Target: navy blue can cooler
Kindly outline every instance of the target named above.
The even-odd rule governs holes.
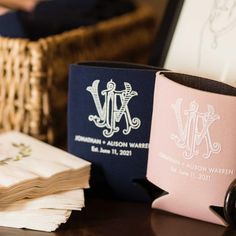
[[[101,191],[108,189],[117,197],[122,199],[131,200],[146,201],[150,200],[150,195],[141,183],[145,183],[147,161],[152,112],[155,77],[158,68],[133,64],[124,64],[117,62],[87,62],[71,65],[70,69],[69,84],[68,125],[68,146],[69,152],[89,161],[92,162],[91,190]]]

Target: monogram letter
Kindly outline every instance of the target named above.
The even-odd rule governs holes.
[[[101,92],[101,95],[104,96],[104,103],[102,106],[98,92],[98,87],[100,80],[95,80],[92,85],[87,87],[87,91],[89,91],[93,98],[98,115],[91,115],[88,117],[89,121],[93,121],[96,126],[101,128],[105,128],[103,131],[103,135],[108,138],[113,136],[115,132],[119,132],[120,128],[116,125],[121,121],[122,116],[125,118],[126,128],[122,131],[126,136],[130,133],[132,129],[137,129],[140,127],[141,123],[140,119],[136,117],[132,118],[131,117],[128,105],[130,101],[133,97],[138,95],[137,91],[133,91],[131,85],[125,81],[124,85],[125,89],[120,91],[116,91],[116,85],[111,79],[107,84],[107,88]]]
[[[173,139],[178,147],[184,150],[184,157],[187,159],[191,159],[195,156],[199,155],[199,146],[205,144],[206,152],[201,155],[205,159],[210,157],[212,153],[219,153],[221,149],[221,145],[218,143],[212,143],[210,132],[210,127],[215,121],[220,119],[220,116],[216,114],[213,106],[208,104],[208,111],[204,113],[199,112],[199,105],[194,101],[191,102],[188,110],[184,110],[183,115],[181,109],[183,99],[179,98],[174,105],[172,103],[172,108],[174,109],[175,115],[177,121],[178,135],[174,134],[171,135],[171,139]]]

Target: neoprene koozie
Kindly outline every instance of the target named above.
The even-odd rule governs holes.
[[[107,183],[111,188],[113,193],[120,198],[134,200],[148,200],[149,196],[139,185],[134,183],[135,180],[145,179],[148,152],[152,110],[155,75],[157,68],[138,65],[104,62],[91,62],[72,65],[70,69],[69,90],[69,109],[68,114],[69,152],[70,152],[93,163],[91,181],[91,187]]]
[[[222,225],[226,225],[223,213],[224,201],[228,186],[236,177],[236,160],[235,156],[236,152],[236,129],[234,112],[236,107],[236,89],[223,83],[207,79],[192,76],[169,72],[157,73],[157,80],[155,85],[153,113],[147,173],[147,179],[165,191],[167,193],[155,200],[151,206],[178,214]]]

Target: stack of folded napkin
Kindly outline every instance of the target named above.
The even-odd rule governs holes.
[[[89,188],[90,163],[61,150],[44,143],[26,135],[16,132],[9,132],[1,135],[0,136],[0,226],[32,229],[46,231],[53,231],[57,229],[61,223],[65,223],[68,219],[72,210],[80,210],[84,205],[84,199],[83,188]]]

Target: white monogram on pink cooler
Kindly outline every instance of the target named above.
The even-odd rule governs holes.
[[[212,154],[219,153],[221,149],[221,144],[212,141],[210,129],[213,123],[220,119],[220,116],[217,114],[215,112],[214,106],[207,104],[207,112],[201,112],[199,108],[199,104],[195,101],[191,101],[190,105],[189,105],[188,109],[183,109],[182,106],[183,98],[178,98],[175,103],[170,106],[173,108],[177,123],[178,130],[178,134],[172,134],[170,138],[174,141],[178,148],[184,149],[183,156],[187,159],[191,159],[199,155],[204,158],[210,158]],[[204,145],[205,142],[205,151],[201,154],[200,154],[199,145]]]

